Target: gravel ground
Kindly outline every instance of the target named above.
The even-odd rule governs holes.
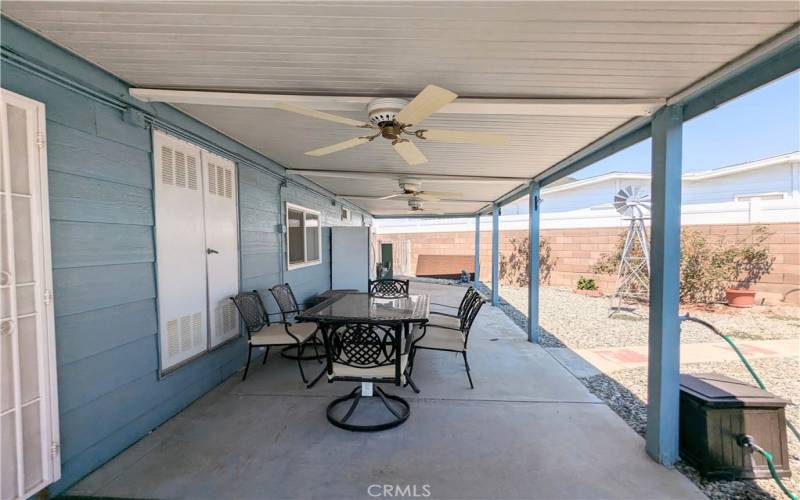
[[[618,347],[647,344],[648,312],[646,305],[633,306],[631,311],[608,317],[609,299],[578,295],[569,290],[550,288],[540,288],[540,334],[543,347],[599,348],[604,347]],[[689,308],[688,313],[710,322],[734,339],[753,340],[800,338],[800,306],[758,306],[751,309],[735,309],[719,305],[706,308]],[[644,436],[647,418],[646,409],[647,368],[643,367],[581,379],[591,392],[603,400],[638,433]],[[788,419],[800,427],[800,360],[785,359],[758,359],[750,362],[770,391],[796,403],[787,407],[786,414]],[[682,462],[677,468],[693,481],[712,499],[745,498],[786,498],[772,480],[740,481],[708,481],[702,478],[694,468]],[[501,287],[501,309],[523,329],[527,328],[527,288]],[[752,380],[744,366],[738,361],[717,363],[683,364],[680,369],[685,373],[718,372],[748,382]],[[793,492],[800,492],[800,443],[789,431],[790,461],[793,477],[784,481]],[[712,342],[720,339],[711,332],[695,323],[682,323],[681,343]],[[480,290],[488,296],[490,292],[485,283]]]
[[[603,347],[620,347],[647,344],[648,312],[646,305],[632,307],[633,311],[608,316],[610,301],[606,298],[596,298],[578,295],[569,290],[550,288],[540,288],[540,321],[543,343],[546,347],[596,348]],[[721,305],[706,309],[694,308],[687,310],[691,315],[709,321],[722,331],[735,339],[759,340],[797,338],[800,333],[800,306],[759,306],[749,309],[736,309]],[[510,305],[503,308],[512,307],[518,311],[509,314],[512,318],[527,311],[527,288],[505,287],[500,288],[502,298]],[[709,342],[719,340],[715,335],[704,327],[695,323],[683,323],[682,328],[681,343]]]
[[[646,391],[647,367],[615,372],[612,377],[604,374],[581,380],[593,393],[604,401],[638,433],[644,436],[646,425]],[[702,478],[694,468],[681,461],[677,468],[693,481],[712,499],[744,498],[763,499],[773,498],[777,499],[785,497],[773,480],[737,481],[708,481]],[[761,359],[750,362],[771,392],[800,403],[800,362],[796,359]],[[751,381],[750,375],[741,363],[734,361],[721,363],[703,363],[682,365],[681,370],[686,373],[714,372],[724,374],[742,380]],[[790,431],[788,435],[789,442],[790,464],[793,476],[783,481],[791,491],[800,492],[800,443]],[[787,407],[785,416],[797,426],[800,422],[800,406],[794,404]]]

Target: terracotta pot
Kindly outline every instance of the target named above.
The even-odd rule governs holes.
[[[727,288],[725,292],[728,305],[732,307],[745,308],[753,307],[756,293],[757,292],[747,289]]]
[[[602,297],[603,293],[599,290],[588,290],[576,289],[575,292],[576,293],[580,295],[584,295],[594,297]]]

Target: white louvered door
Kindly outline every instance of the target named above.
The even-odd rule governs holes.
[[[161,370],[166,371],[207,350],[206,257],[201,149],[157,131],[154,134],[154,159],[155,215]]]
[[[3,89],[0,103],[0,271],[0,499],[27,498],[60,478],[60,463],[57,388],[49,227],[44,105]]]
[[[235,164],[216,155],[203,151],[205,214],[205,228],[207,252],[208,300],[209,322],[209,343],[212,348],[238,336],[240,323],[236,309],[230,298],[238,293],[239,281],[237,202],[237,184]]]

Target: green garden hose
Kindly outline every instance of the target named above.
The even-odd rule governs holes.
[[[789,490],[784,484],[778,475],[773,463],[773,457],[771,453],[757,445],[751,436],[747,435],[742,435],[737,438],[737,442],[740,446],[754,450],[763,456],[766,461],[771,475],[773,479],[784,493],[792,500],[798,500],[798,496]],[[766,390],[766,387],[755,371],[730,337],[721,333],[718,329],[708,322],[698,318],[692,317],[688,313],[684,316],[679,319],[695,322],[707,327],[727,342],[736,353],[751,375],[761,389]],[[787,425],[799,441],[800,437],[797,430],[791,422],[787,418]]]

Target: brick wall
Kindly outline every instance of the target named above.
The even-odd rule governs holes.
[[[574,287],[580,276],[593,277],[603,291],[613,290],[614,276],[596,275],[591,272],[592,265],[605,253],[612,252],[624,228],[590,228],[584,229],[550,229],[542,231],[542,236],[549,240],[555,263],[549,282],[550,286]],[[800,223],[765,224],[773,234],[768,241],[769,251],[775,259],[771,272],[753,287],[759,293],[757,299],[763,298],[766,302],[776,302],[786,295],[786,301],[800,305],[800,257]],[[417,255],[474,255],[474,232],[442,232],[433,233],[378,234],[378,239],[385,241],[411,240],[412,272],[416,272]],[[724,238],[730,239],[750,233],[755,225],[745,224],[701,225],[684,226],[707,235],[710,244]],[[491,266],[491,231],[481,231],[480,263],[482,280],[490,280]],[[512,252],[514,239],[523,239],[528,235],[526,230],[501,231],[500,238],[500,253],[507,255]]]

